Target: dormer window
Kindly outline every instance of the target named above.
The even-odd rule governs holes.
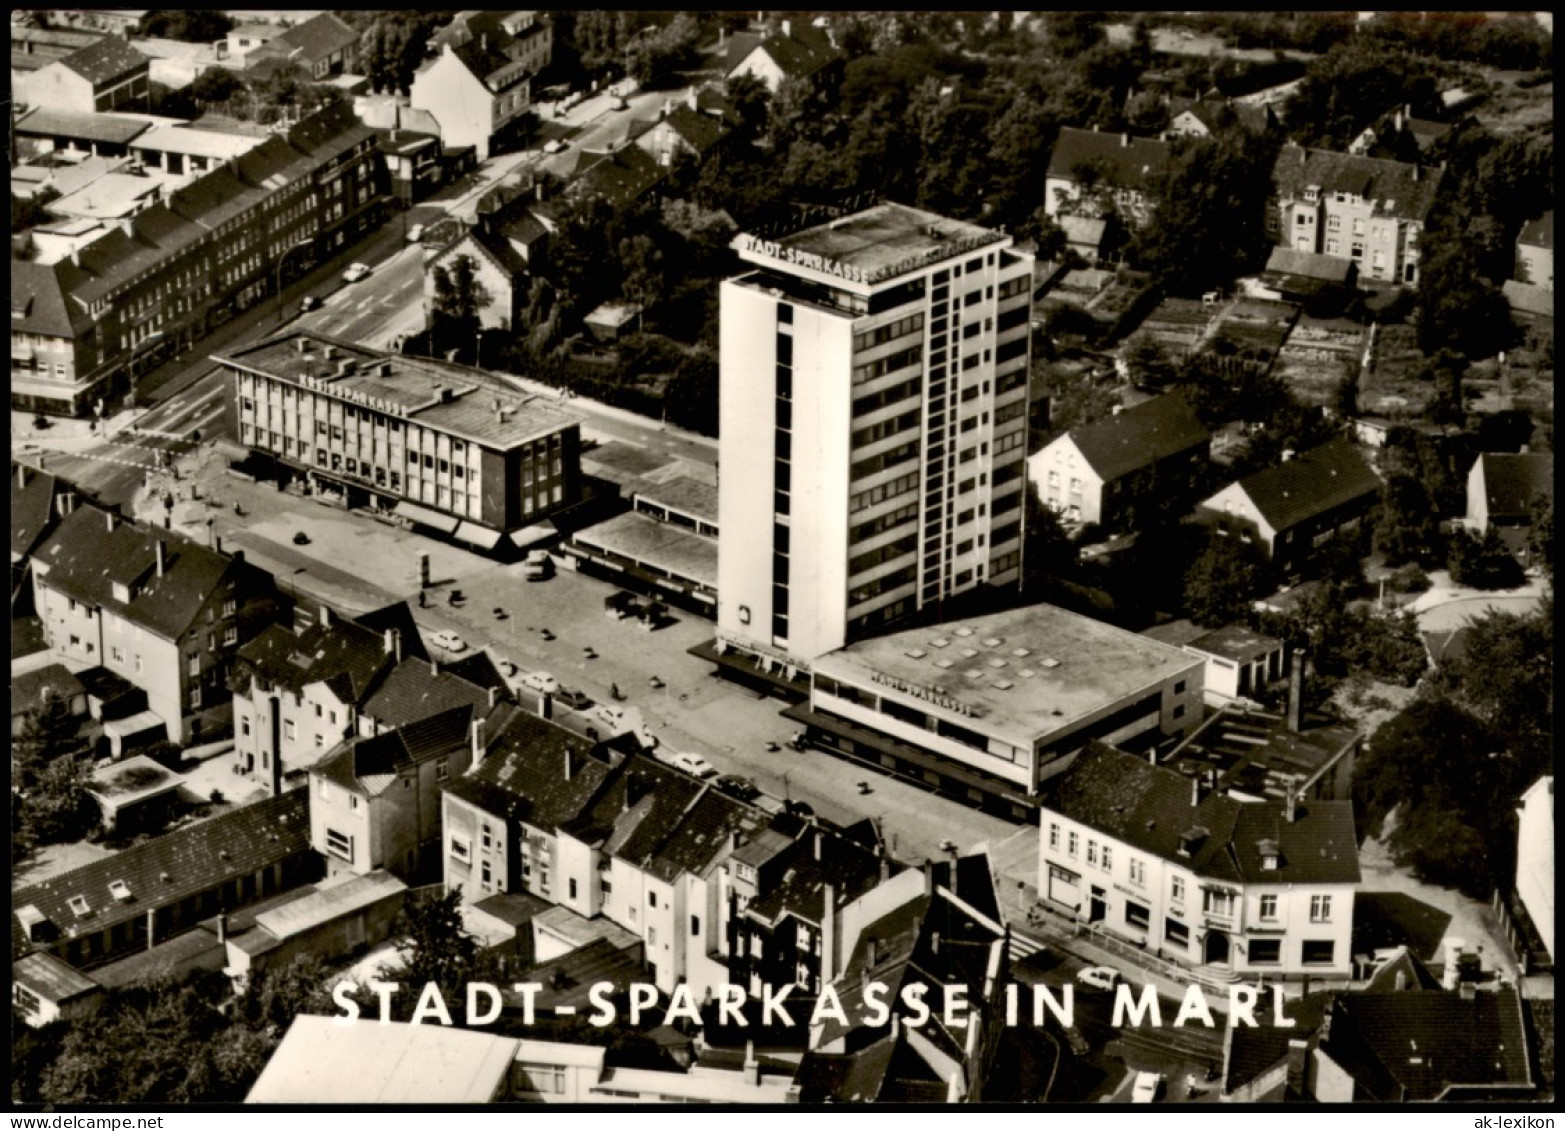
[[[83,918],[91,915],[91,908],[84,896],[73,896],[67,901],[69,909],[79,918]]]
[[[132,897],[131,891],[125,881],[116,879],[108,884],[109,890],[114,899],[121,902],[129,901]]]
[[[123,603],[129,603],[131,599],[131,592],[128,584],[120,581],[116,581],[112,583],[112,591],[115,599]]]
[[[1279,848],[1276,841],[1268,839],[1259,842],[1257,847],[1259,852],[1262,870],[1269,871],[1276,871],[1279,866]]]
[[[1306,202],[1314,203],[1318,200],[1319,190],[1317,186],[1307,186],[1304,190],[1303,197]]]

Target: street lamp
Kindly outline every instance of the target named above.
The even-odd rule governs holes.
[[[313,246],[313,239],[302,239],[283,251],[280,256],[276,270],[276,281],[278,316],[278,325],[283,322],[283,283],[282,278],[283,268],[290,254],[302,248]]]

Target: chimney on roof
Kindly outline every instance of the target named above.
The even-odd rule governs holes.
[[[1412,167],[1412,179],[1415,183],[1421,180],[1421,163],[1414,163]]]
[[[488,689],[488,708],[492,711],[497,704],[498,688],[492,685]]]
[[[471,751],[472,761],[475,765],[482,760],[485,746],[485,723],[483,717],[474,717],[470,724]]]
[[[383,650],[384,654],[395,656],[399,651],[399,631],[393,628],[387,628],[383,634]]]
[[[64,490],[57,496],[56,503],[58,516],[63,518],[73,512],[76,502],[76,493],[72,490]]]
[[[1199,773],[1191,777],[1191,806],[1195,807],[1199,806],[1203,796],[1201,775]]]
[[[166,571],[167,559],[167,548],[165,540],[160,538],[155,542],[156,574],[159,577],[163,577]]]
[[[824,837],[823,831],[818,827],[814,828],[813,843],[813,854],[814,858],[818,863],[822,858],[822,848]]]
[[[1121,133],[1121,143],[1122,147],[1129,147],[1131,144],[1131,135],[1127,132]]]
[[[106,509],[104,513],[106,521],[106,529],[110,534],[116,529],[118,518],[117,514],[111,509]]]
[[[326,343],[323,347],[323,359],[327,361],[335,360],[336,351],[334,346]]]
[[[1308,660],[1307,653],[1301,650],[1295,656],[1291,671],[1287,711],[1287,724],[1290,731],[1298,733],[1302,730],[1303,704],[1306,674],[1305,670]]]
[[[640,775],[633,770],[626,773],[623,807],[623,811],[628,811],[639,799]]]
[[[319,608],[318,621],[319,625],[324,628],[329,628],[332,623],[332,615],[330,607],[322,603]]]
[[[785,19],[781,21],[780,26],[781,34],[785,37],[791,37],[791,20]]]
[[[74,266],[81,267],[81,262],[80,249],[79,245],[72,243],[70,250],[70,258]]]
[[[1308,1087],[1309,1041],[1299,1038],[1291,1038],[1288,1043],[1288,1049],[1286,1059],[1286,1079],[1288,1092],[1295,1096],[1304,1096]]]
[[[1299,791],[1296,779],[1290,776],[1284,784],[1284,812],[1285,820],[1291,824],[1296,820]]]
[[[1092,126],[1092,132],[1096,133],[1100,132],[1099,124],[1095,123]]]
[[[878,862],[879,868],[879,882],[884,883],[890,878],[890,860],[883,847],[877,849]]]
[[[227,939],[227,927],[228,925],[226,912],[219,912],[216,921],[216,929],[217,943],[221,945],[225,944]]]
[[[17,487],[24,488],[29,481],[30,477],[29,473],[30,469],[27,465],[20,463],[16,464],[17,474]]]
[[[1281,454],[1281,458],[1282,462],[1286,462],[1291,461],[1295,456],[1297,452],[1293,449],[1284,449]]]
[[[563,752],[563,780],[569,782],[573,777],[575,768],[574,763],[574,750],[568,745]]]
[[[1407,978],[1405,970],[1398,969],[1395,974],[1394,985],[1395,990],[1400,992],[1406,989]]]
[[[440,668],[438,659],[432,657],[430,660],[430,671],[431,677],[437,677],[440,673]]]

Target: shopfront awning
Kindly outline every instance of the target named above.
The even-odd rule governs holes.
[[[513,531],[508,536],[517,549],[526,550],[559,536],[557,530],[551,523],[535,523],[519,530]]]
[[[459,524],[459,519],[407,501],[400,501],[393,509],[394,514],[446,534],[452,534]]]
[[[501,537],[500,533],[476,524],[468,522],[461,522],[453,533],[456,538],[484,549],[493,549],[498,543]]]

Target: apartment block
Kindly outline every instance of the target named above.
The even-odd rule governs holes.
[[[813,659],[939,602],[982,585],[1010,586],[1019,580],[1027,418],[1031,257],[1013,249],[1011,236],[890,202],[794,231],[741,234],[732,246],[751,269],[721,284],[721,445],[718,648],[806,669]]]

